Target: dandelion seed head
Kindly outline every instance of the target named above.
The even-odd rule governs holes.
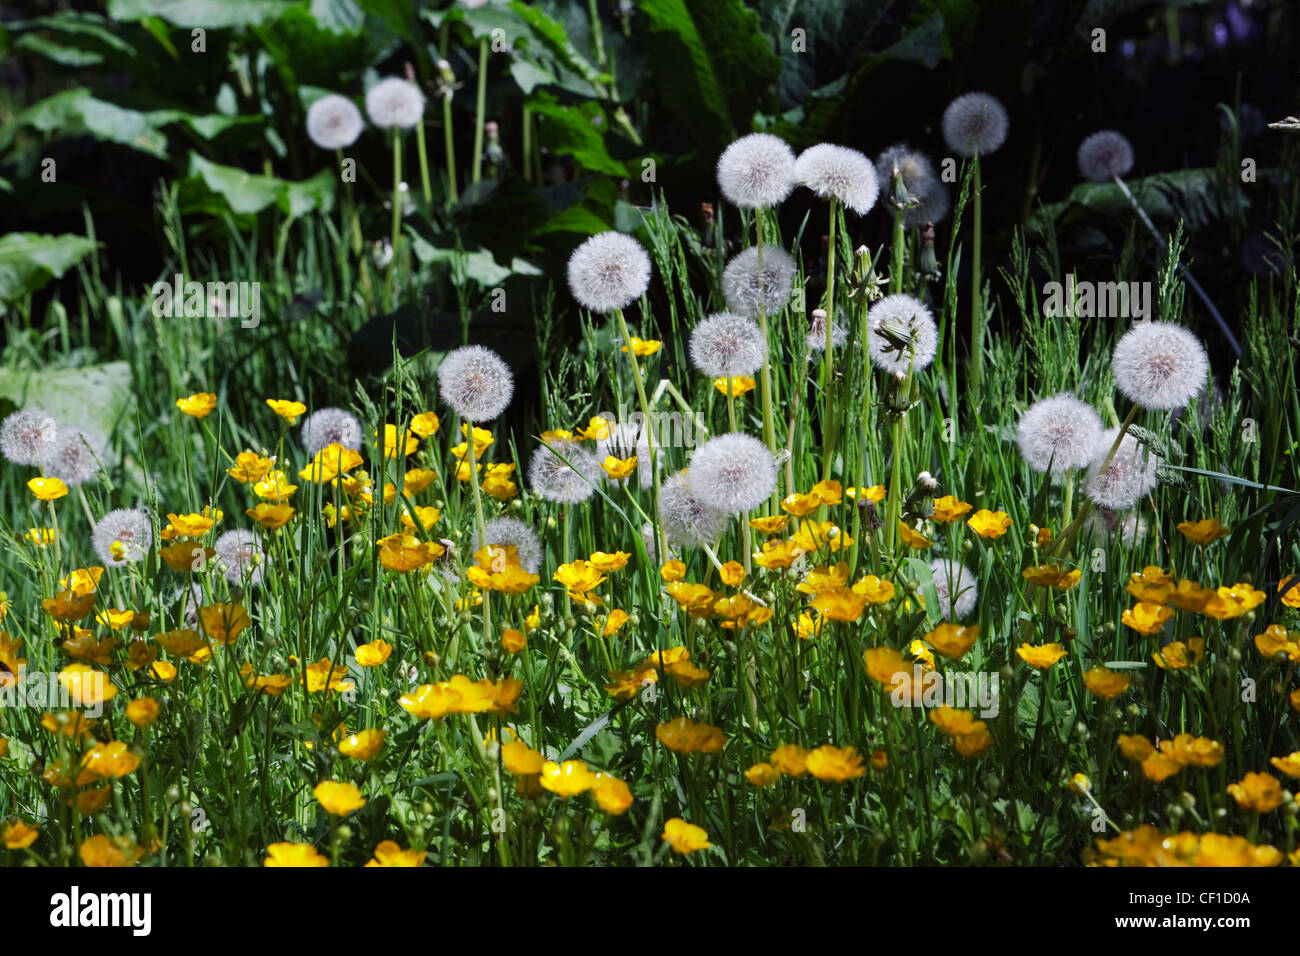
[[[152,543],[152,529],[148,514],[143,509],[117,509],[107,513],[96,523],[92,536],[92,546],[104,567],[119,567],[142,560]]]
[[[974,611],[978,596],[977,580],[974,572],[959,562],[947,559],[937,559],[929,564],[942,617],[960,620],[966,618]]]
[[[864,154],[846,147],[825,143],[812,146],[799,155],[794,170],[795,179],[823,199],[834,198],[856,214],[863,215],[871,209],[879,196],[879,183],[874,165]]]
[[[664,481],[660,490],[660,522],[667,546],[672,549],[704,547],[716,542],[721,535],[729,519],[728,514],[703,502],[692,492],[688,477],[689,471],[681,471]]]
[[[486,544],[498,547],[514,546],[517,550],[520,566],[527,572],[537,574],[540,568],[543,554],[542,544],[535,530],[523,521],[506,517],[498,517],[485,523],[484,532],[484,540]],[[471,554],[476,553],[483,547],[476,529],[472,537]]]
[[[760,267],[757,247],[752,247],[740,253],[729,262],[724,270],[721,285],[728,311],[751,318],[763,313],[769,316],[777,315],[789,300],[796,263],[783,249],[764,246]]]
[[[568,262],[568,281],[573,298],[590,311],[605,313],[625,308],[646,292],[651,276],[651,262],[644,248],[632,237],[619,232],[609,231],[589,237],[574,250]]]
[[[596,458],[576,441],[556,441],[549,447],[542,445],[534,449],[529,466],[529,480],[533,491],[546,500],[563,504],[575,504],[585,500],[594,493],[596,485],[603,473]]]
[[[65,428],[59,430],[41,462],[41,466],[47,476],[58,478],[71,488],[92,479],[99,470],[102,453],[101,446],[97,439],[78,429]]]
[[[882,152],[876,161],[877,178],[883,190],[891,191],[894,169],[898,169],[903,185],[916,204],[903,208],[903,221],[906,226],[912,227],[940,221],[946,216],[949,206],[948,192],[936,172],[928,156],[899,143]]]
[[[213,547],[225,570],[223,574],[229,583],[252,587],[261,583],[269,559],[255,534],[245,529],[234,529],[223,534],[214,541]]]
[[[1078,148],[1077,157],[1079,171],[1085,179],[1095,182],[1108,182],[1114,177],[1123,177],[1131,170],[1134,163],[1134,151],[1128,139],[1117,131],[1105,130],[1093,133],[1084,139]]]
[[[868,351],[872,363],[886,372],[905,375],[909,367],[918,371],[930,365],[936,353],[938,342],[938,329],[928,308],[917,299],[901,293],[883,297],[868,308]],[[910,343],[900,349],[892,339],[900,338]]]
[[[786,199],[795,185],[794,175],[795,155],[789,146],[781,139],[770,134],[756,133],[741,137],[724,150],[717,162],[717,179],[722,194],[728,201],[741,208],[774,207]]]
[[[18,465],[39,465],[57,437],[59,429],[57,423],[49,413],[38,407],[21,408],[8,416],[0,424],[0,452],[10,463]]]
[[[1195,335],[1183,327],[1170,323],[1148,321],[1137,324],[1121,338],[1114,351],[1112,367],[1118,389],[1136,404],[1148,409],[1163,410],[1182,407],[1201,393],[1205,385],[1209,362],[1203,345]]]
[[[817,309],[812,312],[808,331],[805,341],[809,348],[813,351],[825,353],[826,345],[826,312],[822,309]],[[847,340],[847,329],[839,323],[833,323],[831,330],[831,344],[833,349],[842,347]]]
[[[365,101],[367,114],[374,125],[381,128],[411,128],[421,121],[425,105],[424,95],[415,84],[397,77],[389,77],[376,83],[366,92]]]
[[[444,358],[437,372],[441,398],[463,419],[470,422],[489,422],[499,417],[509,405],[513,395],[513,376],[509,367],[496,352],[479,345],[470,345],[450,351]]]
[[[1104,432],[1094,452],[1094,458],[1087,475],[1084,492],[1095,504],[1116,512],[1128,511],[1141,498],[1156,487],[1159,458],[1130,434],[1126,434],[1114,456],[1106,463],[1106,458],[1119,433],[1117,426]]]
[[[772,454],[761,441],[747,434],[732,432],[712,438],[694,452],[687,474],[687,480],[692,494],[705,505],[729,514],[743,513],[758,507],[772,494],[776,483],[776,469]]]
[[[1096,447],[1102,436],[1102,424],[1096,410],[1066,392],[1035,403],[1022,415],[1017,427],[1017,442],[1022,456],[1035,472],[1046,472],[1050,468],[1055,475],[1087,465],[1093,460]]]
[[[972,92],[958,97],[950,103],[943,114],[942,123],[943,136],[949,148],[961,155],[989,154],[1001,147],[1005,141],[1009,125],[1008,113],[997,99],[986,93]]]
[[[360,112],[351,100],[336,94],[329,94],[316,100],[307,110],[306,125],[308,135],[314,144],[323,149],[334,150],[347,148],[356,141],[363,129],[363,120]]]
[[[690,359],[697,369],[710,378],[750,375],[761,368],[767,356],[767,344],[758,325],[749,319],[732,313],[724,312],[710,316],[697,324],[691,333],[689,344]]]
[[[362,430],[359,420],[350,413],[342,409],[330,407],[318,410],[304,420],[301,431],[301,439],[304,447],[308,454],[313,456],[328,445],[337,443],[353,451],[360,451],[362,439]]]

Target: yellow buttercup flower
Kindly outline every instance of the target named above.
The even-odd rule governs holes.
[[[983,721],[978,720],[971,711],[951,707],[944,705],[932,709],[929,713],[929,718],[934,725],[944,733],[952,737],[959,737],[977,733],[986,726]]]
[[[544,756],[539,752],[530,748],[520,740],[515,739],[501,746],[500,751],[503,764],[509,773],[519,776],[533,775],[541,773],[546,763]]]
[[[507,653],[516,654],[523,650],[527,643],[527,638],[525,634],[517,629],[512,628],[506,630],[502,633],[501,644],[503,648]]]
[[[685,753],[701,752],[709,754],[719,753],[723,748],[726,738],[720,728],[704,723],[697,723],[685,717],[680,717],[658,724],[656,728],[656,737],[665,747],[676,752]]]
[[[1192,638],[1188,642],[1176,641],[1169,643],[1152,655],[1154,662],[1162,669],[1176,670],[1185,669],[1199,663],[1205,657],[1204,638]]]
[[[382,729],[365,729],[351,733],[346,733],[338,743],[339,753],[353,759],[364,761],[369,760],[376,756],[383,750],[386,740],[387,732]]]
[[[1244,811],[1261,814],[1270,812],[1282,804],[1285,792],[1276,778],[1267,773],[1247,773],[1241,781],[1229,785],[1227,791]]]
[[[1033,646],[1027,643],[1022,643],[1017,649],[1017,655],[1030,666],[1040,670],[1046,670],[1069,654],[1060,643],[1050,643],[1045,645]]]
[[[86,707],[96,706],[116,696],[118,690],[111,682],[108,674],[94,669],[85,664],[75,663],[70,665],[58,674],[58,681],[66,689],[73,704],[77,706]]]
[[[1022,572],[1022,577],[1033,585],[1043,587],[1049,587],[1060,590],[1069,590],[1079,583],[1083,572],[1078,569],[1069,570],[1059,565],[1049,564],[1026,568]]]
[[[1101,666],[1092,668],[1083,674],[1085,686],[1089,693],[1101,699],[1112,699],[1127,690],[1130,684],[1130,679],[1123,674]]]
[[[667,562],[661,566],[660,571],[661,576],[664,581],[669,583],[680,582],[685,577],[686,569],[684,562],[674,559]]]
[[[357,787],[350,783],[326,780],[318,784],[313,791],[315,798],[328,813],[335,816],[345,816],[364,806],[367,802]]]
[[[962,626],[944,622],[925,636],[925,640],[938,651],[953,660],[959,659],[973,647],[979,634],[979,628],[975,626]]]
[[[626,567],[631,557],[630,553],[620,551],[612,553],[608,553],[601,551],[596,551],[589,555],[589,563],[599,571],[603,573],[607,573],[621,570]]]
[[[185,515],[180,515],[171,513],[167,514],[169,524],[161,532],[162,537],[169,540],[181,537],[200,537],[212,529],[219,518],[219,511],[217,515],[193,513]]]
[[[749,376],[733,376],[728,379],[727,377],[720,377],[713,380],[713,386],[725,396],[729,393],[733,397],[741,397],[756,388],[756,380]]]
[[[852,589],[841,587],[824,590],[812,601],[812,607],[823,619],[845,622],[857,621],[864,613],[867,602],[866,595],[855,593]]]
[[[591,789],[597,804],[602,811],[611,815],[621,815],[630,808],[633,798],[629,787],[624,781],[604,773],[595,773]]]
[[[1270,759],[1270,763],[1276,768],[1291,778],[1300,778],[1300,751],[1296,751],[1284,757],[1274,757]]]
[[[1300,608],[1300,580],[1296,575],[1288,574],[1280,580],[1278,590],[1281,594],[1281,603],[1292,608]]]
[[[215,394],[209,393],[196,393],[187,397],[176,400],[175,404],[184,414],[197,419],[201,419],[213,411],[216,406],[217,398]]]
[[[327,483],[350,472],[362,464],[363,459],[358,452],[338,443],[331,443],[320,450],[306,467],[299,472],[299,478],[317,483]]]
[[[398,702],[401,707],[419,719],[438,719],[456,711],[461,701],[460,693],[444,684],[432,685],[425,684],[413,689],[400,697]]]
[[[744,567],[739,563],[735,561],[727,561],[720,569],[719,575],[723,583],[731,587],[738,587],[744,581],[745,575]]]
[[[602,629],[602,636],[609,637],[615,635],[629,619],[629,616],[625,610],[615,608],[611,610]]]
[[[39,824],[29,824],[17,818],[0,823],[0,842],[6,849],[15,850],[22,850],[31,846],[39,836]]]
[[[82,769],[102,777],[120,778],[128,775],[137,769],[141,761],[141,756],[129,750],[125,742],[119,740],[97,745],[83,755],[81,763]]]
[[[160,709],[157,700],[151,697],[143,697],[132,701],[126,706],[126,716],[131,723],[138,727],[145,727],[154,723],[159,715]]]
[[[400,533],[387,536],[378,540],[380,564],[387,569],[403,573],[424,567],[445,554],[445,547],[438,542],[422,541],[412,534]]]
[[[781,777],[781,773],[772,764],[765,762],[761,762],[751,765],[745,772],[745,777],[751,785],[761,788],[768,787]]]
[[[871,604],[880,604],[887,603],[895,597],[896,589],[892,582],[878,578],[872,574],[866,574],[851,586],[852,593],[862,596]]]
[[[374,867],[379,868],[390,867],[417,868],[423,866],[427,853],[413,849],[403,849],[395,841],[385,840],[376,846],[373,858],[363,866],[367,868]]]
[[[50,546],[57,540],[58,534],[57,529],[47,528],[31,528],[24,537],[25,540],[38,547],[44,548]]]
[[[1140,760],[1141,769],[1145,777],[1155,783],[1160,783],[1181,772],[1182,765],[1160,752],[1152,752]]]
[[[1258,635],[1254,639],[1255,645],[1260,654],[1267,658],[1272,659],[1283,653],[1289,661],[1300,663],[1300,642],[1280,624],[1272,624],[1263,633]]]
[[[246,509],[245,513],[256,523],[263,528],[270,530],[278,529],[287,523],[295,514],[295,510],[292,506],[285,504],[274,504],[262,502],[250,509]]]
[[[764,534],[773,534],[781,532],[789,521],[789,515],[776,515],[765,517],[750,519],[749,523],[750,527]]]
[[[266,399],[266,404],[272,409],[275,414],[283,419],[290,425],[295,424],[300,416],[306,412],[306,407],[303,403],[291,400],[275,399]]]
[[[630,342],[633,353],[638,357],[647,357],[656,353],[660,350],[662,343],[658,340],[643,340],[631,335]],[[620,347],[620,352],[628,352],[628,345],[625,344]]]
[[[945,495],[935,500],[931,517],[935,520],[944,523],[952,523],[960,519],[972,509],[972,504],[958,499],[952,495]]]
[[[371,642],[357,646],[354,653],[357,664],[363,667],[378,667],[387,661],[393,650],[392,645],[384,639],[380,638]]]
[[[68,495],[68,487],[61,479],[50,477],[34,477],[27,482],[28,487],[36,498],[42,501],[52,501]]]
[[[329,859],[317,852],[315,848],[308,844],[276,843],[268,846],[267,851],[268,855],[263,865],[268,868],[308,868],[329,866]]]
[[[834,782],[844,782],[864,775],[866,770],[863,758],[855,748],[851,746],[841,748],[830,745],[824,745],[816,748],[809,753],[806,759],[806,767],[808,772],[820,780]]]
[[[409,425],[409,430],[421,439],[427,439],[435,433],[440,425],[440,419],[434,411],[426,411],[414,416]]]
[[[1172,740],[1160,740],[1159,745],[1160,753],[1181,766],[1192,766],[1206,768],[1216,766],[1223,761],[1224,751],[1223,745],[1207,737],[1197,737],[1187,733],[1177,734]]]
[[[1226,620],[1244,615],[1267,600],[1267,594],[1246,583],[1237,583],[1230,587],[1222,586],[1216,589],[1214,596],[1209,599],[1203,609],[1203,613],[1219,620]]]
[[[995,538],[1004,535],[1012,524],[1010,517],[1003,511],[990,511],[986,509],[980,509],[967,521],[967,525],[982,538]]]
[[[253,491],[261,499],[274,503],[279,503],[287,500],[296,491],[298,486],[290,483],[284,472],[280,470],[269,471],[253,483]]]
[[[669,844],[674,852],[682,856],[710,848],[707,832],[702,828],[689,823],[683,819],[675,817],[666,821],[662,839]]]
[[[925,549],[931,547],[933,543],[923,535],[917,532],[900,521],[898,524],[898,532],[901,540],[909,547],[916,549]]]
[[[580,559],[570,563],[560,565],[554,574],[552,579],[565,586],[574,600],[584,602],[588,593],[607,579],[597,566],[585,560]]]
[[[112,837],[102,834],[98,834],[82,842],[78,854],[86,867],[106,867],[113,868],[131,866],[143,856],[145,851],[128,836]]]
[[[578,437],[583,440],[599,441],[609,439],[611,432],[611,423],[602,416],[592,416],[585,428],[580,428],[577,432]]]
[[[1220,522],[1217,516],[1212,517],[1193,522],[1189,521],[1180,522],[1177,526],[1177,530],[1194,543],[1200,546],[1208,545],[1218,539],[1231,533],[1231,529],[1224,527]]]
[[[1156,752],[1156,748],[1147,738],[1137,735],[1131,735],[1119,734],[1118,741],[1121,752],[1127,759],[1137,762],[1141,762]]]
[[[1132,629],[1144,635],[1152,635],[1161,631],[1165,623],[1175,615],[1173,609],[1158,604],[1139,602],[1130,609],[1126,609],[1122,615],[1122,623]]]
[[[912,669],[897,649],[886,647],[868,648],[863,653],[864,664],[869,676],[887,689],[893,687],[895,675],[899,673],[910,674]]]
[[[807,759],[809,755],[809,751],[795,744],[784,744],[776,748],[770,755],[770,765],[780,773],[793,777],[802,776],[807,770]]]
[[[545,761],[540,772],[539,781],[542,788],[564,799],[583,793],[592,788],[595,783],[595,776],[581,760],[567,760],[562,763],[551,761]]]
[[[781,506],[788,514],[798,518],[805,517],[824,505],[822,501],[817,495],[801,493],[792,493],[784,498],[781,502]]]
[[[608,454],[600,465],[611,480],[619,481],[627,478],[637,469],[638,457],[634,455],[624,460]]]

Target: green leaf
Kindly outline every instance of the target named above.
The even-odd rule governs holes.
[[[256,214],[275,203],[291,217],[296,218],[314,210],[328,212],[333,208],[334,182],[332,170],[326,168],[310,179],[300,182],[292,182],[273,177],[248,173],[241,169],[213,163],[196,153],[190,155],[189,177],[200,181],[212,192],[222,197],[233,212],[240,214]]]
[[[546,91],[539,91],[528,103],[540,120],[539,135],[543,144],[554,153],[570,156],[587,171],[601,173],[622,178],[629,175],[626,165],[612,158],[605,144],[605,134],[611,125],[600,103],[592,102],[564,106]]]
[[[97,99],[87,88],[74,88],[54,95],[38,102],[19,113],[0,135],[0,151],[6,148],[19,128],[28,127],[44,132],[56,132],[63,137],[87,132],[98,139],[125,145],[161,158],[166,158],[166,137],[151,124],[145,114]]]
[[[184,28],[219,29],[263,24],[279,18],[298,4],[289,0],[189,0],[109,0],[108,12],[111,20],[130,21],[153,17],[157,17]]]
[[[132,405],[132,382],[129,364],[123,360],[100,365],[75,368],[35,370],[0,369],[0,396],[20,406],[28,404],[40,406],[64,426],[77,428],[92,434],[107,442]]]
[[[33,33],[28,33],[18,37],[13,44],[14,50],[22,50],[39,55],[65,66],[80,67],[95,65],[103,62],[104,56],[98,52],[60,44]]]
[[[95,249],[95,244],[87,238],[71,234],[56,236],[31,233],[11,233],[0,238],[0,301],[13,302],[44,286],[51,278],[62,277],[66,271]]]

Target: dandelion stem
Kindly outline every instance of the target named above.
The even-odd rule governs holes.
[[[643,431],[645,435],[650,459],[653,485],[653,513],[657,516],[659,511],[660,485],[656,442],[642,375],[622,309],[615,309],[614,314],[622,341],[625,346],[631,367],[637,395],[643,418]],[[657,519],[654,523],[656,538],[656,553],[662,560],[666,560],[666,545]]]
[[[486,86],[489,45],[486,35],[480,41],[476,102],[476,118],[472,172],[472,183],[477,184],[480,180],[484,142]]]
[[[400,192],[401,174],[401,141],[399,128],[393,127],[393,175],[392,198],[391,245],[391,258],[388,265],[386,298],[388,307],[392,309],[396,296],[396,276],[399,253],[402,205]]]
[[[1094,509],[1092,499],[1086,499],[1075,518],[1063,532],[1050,553],[1050,557],[1062,557],[1068,552],[1082,525]],[[1130,427],[1135,421],[1140,408],[1135,403],[1128,413],[1111,447],[1101,465],[1099,471],[1104,471],[1117,453]]]
[[[772,347],[769,337],[767,318],[766,300],[764,296],[759,295],[759,325],[766,351],[760,374],[760,390],[763,421],[764,440],[770,452],[775,456],[776,450],[776,437],[773,416],[772,383],[770,359]],[[756,252],[759,274],[762,275],[763,261],[763,220],[761,208],[755,210]],[[774,515],[779,505],[780,495],[778,487],[774,487],[772,498],[772,508]],[[786,488],[788,493],[793,493],[795,489],[792,485]],[[748,568],[748,553],[746,559]]]
[[[831,197],[829,207],[826,293],[825,348],[823,364],[824,380],[823,460],[822,479],[829,479],[834,452],[835,436],[832,423],[833,415],[832,387],[834,302],[834,285],[836,249],[837,198]]]
[[[972,224],[973,232],[971,270],[972,278],[971,347],[969,385],[972,390],[978,389],[982,383],[983,373],[983,346],[985,330],[985,318],[982,299],[981,261],[982,225],[982,180],[979,154],[977,152],[973,158]]]
[[[456,205],[459,201],[454,141],[454,132],[452,120],[451,94],[449,90],[443,97],[443,117],[444,137],[447,167],[448,199],[449,205]]]
[[[416,125],[418,156],[421,176],[422,192],[426,206],[431,205],[432,199],[430,178],[428,164],[424,122],[423,117]]]

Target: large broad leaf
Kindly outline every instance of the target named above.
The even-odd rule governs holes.
[[[749,129],[751,115],[766,89],[779,78],[781,65],[770,38],[761,29],[756,14],[738,0],[643,0],[640,8],[647,21],[656,84],[671,112],[703,144],[715,144],[733,139],[736,128]]]
[[[62,136],[89,134],[103,141],[121,144],[163,159],[167,158],[167,138],[161,127],[182,122],[204,139],[211,139],[233,127],[260,124],[261,118],[214,114],[198,115],[175,109],[165,109],[143,112],[123,107],[97,98],[88,88],[73,88],[39,101],[18,114],[0,135],[0,151],[7,147],[18,130],[25,127]]]
[[[557,154],[571,156],[584,170],[622,178],[629,175],[626,165],[611,156],[605,144],[605,135],[611,124],[601,104],[592,101],[573,105],[562,105],[547,92],[538,90],[528,103],[540,120],[539,135],[544,147]]]
[[[71,234],[56,236],[27,233],[10,233],[0,238],[0,301],[13,302],[44,286],[51,278],[60,277],[83,257],[93,251],[95,244],[87,238]]]
[[[190,28],[217,29],[261,24],[277,19],[298,4],[292,0],[110,0],[108,7],[109,17],[121,21],[130,21],[156,17],[181,27]]]
[[[131,374],[127,361],[118,361],[95,366],[37,371],[0,369],[0,399],[6,399],[18,406],[33,405],[42,408],[63,426],[80,429],[104,441],[107,453],[107,442],[132,405]]]
[[[1226,196],[1221,194],[1219,177],[1214,169],[1188,169],[1159,174],[1126,182],[1137,201],[1157,223],[1171,225],[1182,219],[1190,230],[1197,230],[1242,213],[1246,201],[1239,189]],[[1099,213],[1109,216],[1135,216],[1121,188],[1113,183],[1084,183],[1075,187],[1063,202],[1043,206],[1032,215],[1027,225],[1030,232],[1040,234],[1054,222],[1058,231],[1065,225],[1090,213]]]
[[[314,210],[328,213],[333,207],[334,181],[332,171],[327,168],[308,180],[300,182],[292,182],[273,177],[249,173],[241,169],[214,163],[195,153],[190,156],[189,176],[200,181],[212,192],[221,196],[233,212],[240,214],[257,214],[275,203],[290,216],[297,217]]]

